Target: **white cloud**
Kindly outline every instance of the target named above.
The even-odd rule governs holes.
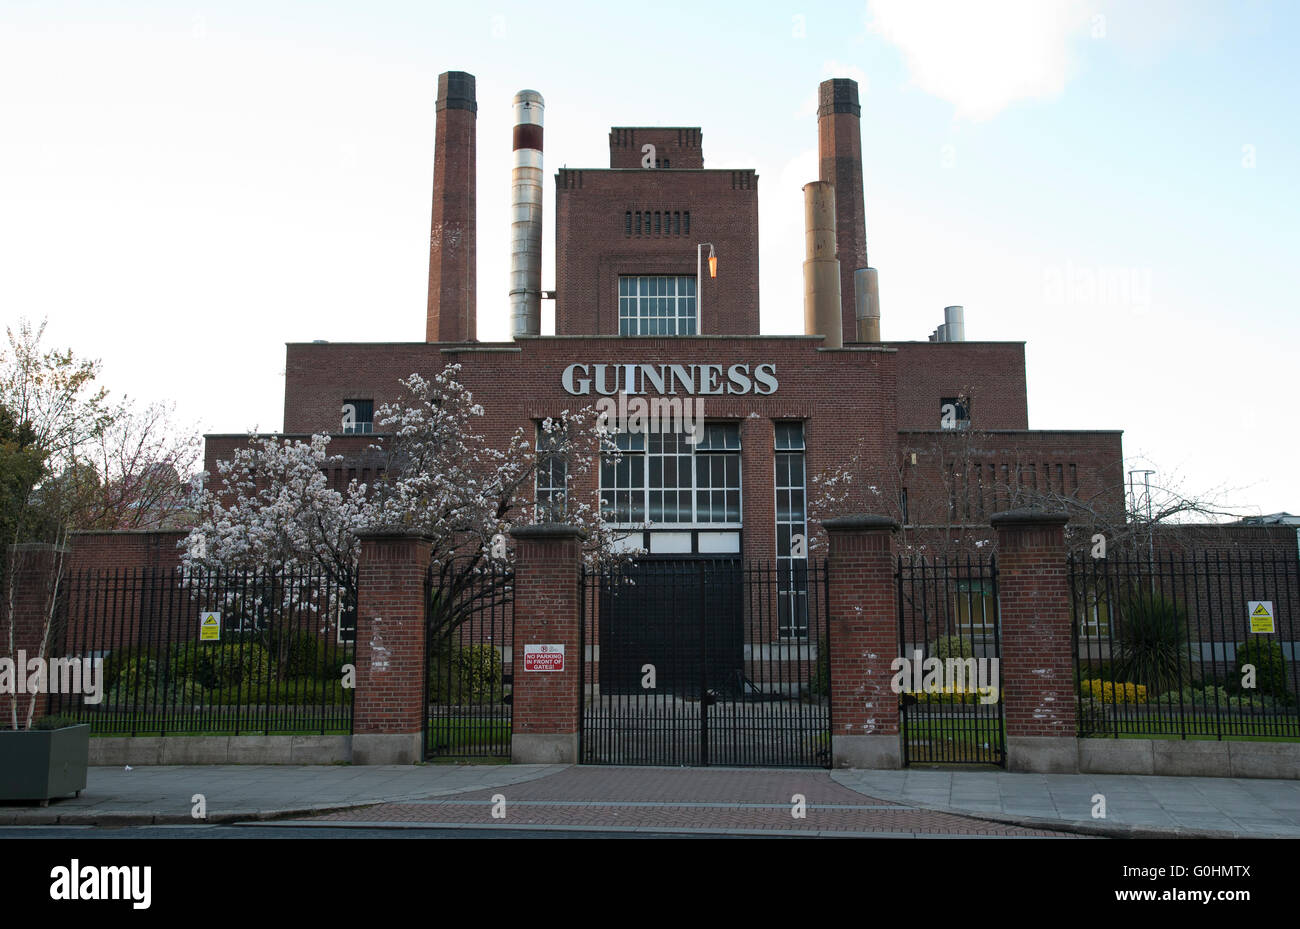
[[[968,0],[869,0],[868,29],[900,48],[915,86],[953,104],[958,116],[977,121],[990,118],[1017,100],[1053,97],[1062,91],[1073,69],[1072,39],[1089,34],[1095,0],[999,0],[995,3],[975,3]]]

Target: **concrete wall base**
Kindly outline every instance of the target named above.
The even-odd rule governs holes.
[[[1078,739],[1071,737],[1007,737],[1007,770],[1026,773],[1077,773],[1079,769]]]
[[[1295,779],[1300,775],[1300,742],[1243,742],[1231,741],[1091,738],[1078,740],[1080,773],[1143,774],[1147,775]]]
[[[835,768],[848,768],[886,770],[894,770],[903,768],[900,740],[899,735],[840,735],[831,737],[832,763]]]
[[[352,739],[352,763],[360,765],[396,765],[421,763],[424,759],[424,744],[422,731],[412,733],[372,734],[353,734]]]
[[[352,736],[264,736],[245,736],[102,737],[90,739],[89,764],[117,766],[224,764],[327,764],[350,761],[352,756]]]
[[[511,757],[512,763],[527,764],[574,764],[578,762],[578,734],[522,734],[516,733],[512,736]]]

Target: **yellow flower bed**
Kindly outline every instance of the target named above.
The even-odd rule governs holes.
[[[1095,699],[1103,703],[1142,704],[1147,703],[1147,686],[1128,682],[1110,682],[1097,679],[1090,679],[1081,682],[1081,692],[1084,697]]]
[[[985,702],[991,691],[990,687],[958,690],[955,684],[948,684],[943,689],[932,692],[919,692],[914,695],[919,703],[937,703],[944,704],[953,703],[960,704]],[[1000,692],[997,701],[1001,701]]]

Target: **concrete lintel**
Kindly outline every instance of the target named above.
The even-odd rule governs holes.
[[[586,539],[586,532],[579,527],[571,524],[551,522],[516,526],[510,530],[510,534],[517,539]]]
[[[1052,512],[1032,507],[1025,507],[995,513],[990,518],[990,524],[996,528],[1007,526],[1026,525],[1064,526],[1069,520],[1068,514],[1061,512]]]
[[[891,517],[871,514],[857,514],[833,518],[822,521],[823,526],[828,532],[860,530],[880,530],[887,529],[895,532],[899,527],[898,522]]]

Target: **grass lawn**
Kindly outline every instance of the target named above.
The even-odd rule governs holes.
[[[428,719],[426,744],[438,755],[450,758],[459,757],[480,757],[485,754],[509,753],[512,731],[511,720],[499,717],[469,718],[446,717]]]
[[[959,759],[962,764],[978,763],[997,764],[999,744],[1005,744],[1005,732],[999,719],[942,719],[909,717],[906,723],[907,752],[909,763],[954,763]]]

